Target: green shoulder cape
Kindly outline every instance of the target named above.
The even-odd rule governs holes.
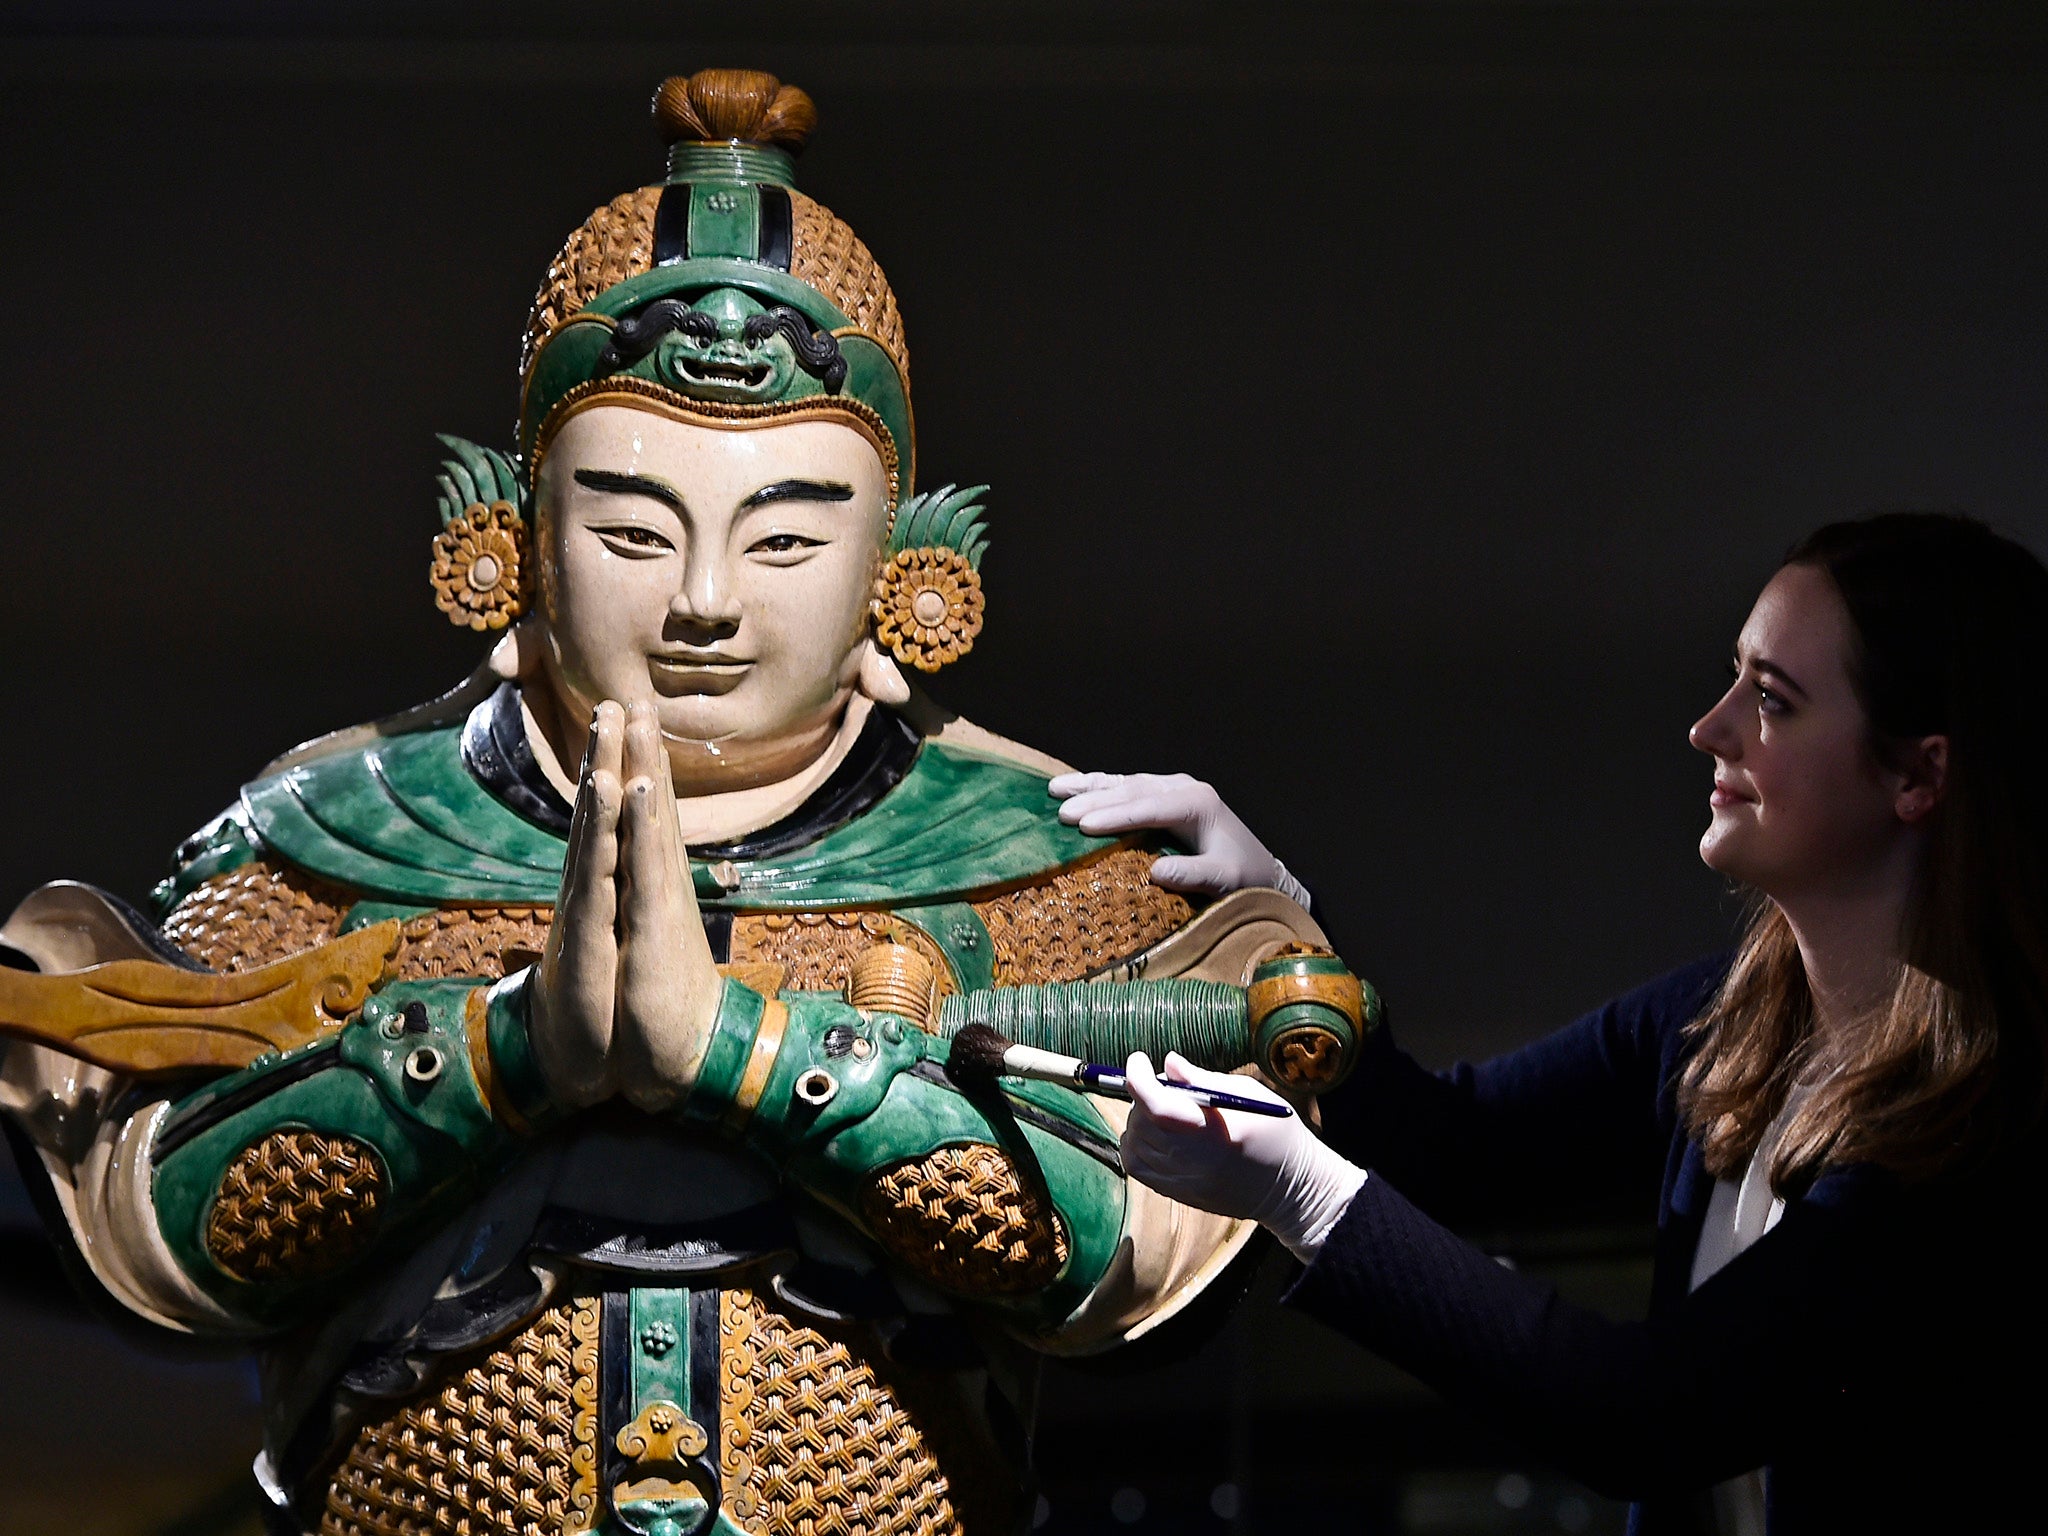
[[[385,738],[299,764],[245,787],[239,808],[194,842],[202,845],[158,899],[175,899],[199,879],[252,857],[273,856],[377,900],[402,903],[553,904],[557,895],[567,841],[491,792],[465,761],[460,722]],[[901,779],[866,808],[804,845],[757,859],[693,861],[697,891],[705,907],[738,911],[929,904],[1032,879],[1114,845],[1061,824],[1043,774],[925,739]]]

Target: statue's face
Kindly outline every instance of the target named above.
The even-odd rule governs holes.
[[[682,791],[749,787],[801,769],[829,740],[856,685],[871,587],[887,522],[886,475],[877,450],[854,428],[823,419],[729,429],[688,424],[624,405],[591,408],[565,422],[546,453],[537,488],[537,528],[548,570],[544,669],[561,715],[580,726],[601,699],[654,703]]]

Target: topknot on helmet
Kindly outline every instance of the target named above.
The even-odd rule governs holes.
[[[762,71],[709,68],[688,76],[673,76],[661,82],[652,105],[655,124],[665,143],[734,141],[779,147],[793,154],[800,152],[817,122],[816,106],[806,92]]]

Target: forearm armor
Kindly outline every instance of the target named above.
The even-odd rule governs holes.
[[[1108,1269],[1124,1230],[1125,1190],[1113,1133],[1083,1095],[1043,1084],[1007,1083],[984,1092],[964,1093],[945,1076],[946,1041],[891,1013],[862,1013],[836,994],[784,992],[771,1000],[728,980],[710,1047],[681,1113],[686,1121],[718,1130],[760,1153],[796,1184],[865,1231],[898,1261],[944,1289],[999,1307],[1025,1328],[1052,1328],[1077,1308]]]
[[[487,990],[471,980],[391,983],[333,1037],[253,1064],[177,1103],[158,1129],[152,1148],[152,1195],[160,1231],[179,1263],[199,1286],[241,1316],[282,1323],[339,1273],[488,1183],[519,1143],[513,1127],[490,1106]]]
[[[1378,1002],[1328,955],[1284,955],[1260,966],[1249,989],[1194,980],[1004,988],[947,998],[935,1019],[856,1007],[837,993],[785,991],[768,998],[729,976],[698,1076],[678,1111],[684,1122],[741,1142],[933,1284],[1005,1310],[1025,1329],[1053,1330],[1083,1303],[1108,1271],[1124,1233],[1127,1196],[1114,1132],[1083,1094],[1017,1079],[965,1092],[945,1075],[949,1035],[967,1022],[988,1022],[1012,1038],[1094,1060],[1118,1062],[1132,1050],[1180,1051],[1203,1065],[1230,1069],[1254,1061],[1283,1083],[1315,1089],[1340,1078]],[[527,971],[487,988],[467,979],[388,984],[335,1036],[252,1065],[179,1102],[156,1131],[152,1197],[163,1239],[193,1282],[239,1316],[280,1322],[345,1268],[487,1185],[527,1135],[557,1120],[531,1052]]]

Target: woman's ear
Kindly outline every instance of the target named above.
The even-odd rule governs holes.
[[[1903,744],[1892,762],[1898,782],[1893,795],[1895,814],[1902,823],[1913,824],[1923,820],[1934,810],[1945,794],[1950,740],[1944,735],[1931,735]]]

